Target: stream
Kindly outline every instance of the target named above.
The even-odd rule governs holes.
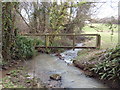
[[[72,64],[74,59],[77,57],[78,50],[79,51],[82,49],[74,49],[76,50],[70,49],[72,50],[68,50],[60,54],[64,61],[68,64]],[[80,43],[80,44],[75,45],[78,47],[84,45]]]
[[[45,85],[49,87],[62,88],[107,88],[107,86],[106,86],[99,81],[93,78],[91,78],[85,75],[84,74],[81,70],[77,68],[72,65],[72,61],[76,56],[77,58],[77,54],[79,50],[82,50],[80,49],[75,49],[74,51],[72,50],[68,50],[60,54],[61,55],[63,59],[58,59],[60,58],[54,55],[56,54],[52,54],[50,55],[41,53],[36,57],[31,60],[26,61],[25,65],[24,65],[26,69],[32,77],[36,77],[43,82],[44,82]],[[61,76],[61,80],[58,81],[50,79],[50,75],[52,75],[53,74],[59,74]],[[77,46],[82,46],[82,44],[77,44]]]

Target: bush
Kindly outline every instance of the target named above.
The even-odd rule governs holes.
[[[16,37],[16,42],[12,48],[11,52],[13,60],[14,59],[28,59],[33,57],[36,53],[35,46],[40,44],[43,42],[37,39],[33,39],[29,37],[19,36]]]
[[[106,55],[106,56],[103,61],[96,65],[95,66],[95,67],[91,69],[96,73],[99,74],[99,75],[101,79],[114,80],[120,80],[120,45],[119,45],[114,49],[112,49],[105,53]]]

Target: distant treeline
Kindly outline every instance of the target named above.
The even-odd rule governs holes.
[[[91,22],[94,23],[99,23],[112,24],[120,24],[120,18],[109,17],[111,18],[107,18],[97,19],[92,19]]]

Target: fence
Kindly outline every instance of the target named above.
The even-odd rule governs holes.
[[[74,34],[76,33],[70,34],[41,34],[38,33],[34,34],[24,34],[24,36],[44,36],[45,37],[45,41],[43,42],[45,42],[45,46],[39,46],[35,47],[36,49],[41,48],[67,48],[75,50],[73,49],[78,48],[90,49],[94,49],[98,48],[99,49],[100,48],[101,40],[101,36],[98,34]],[[73,38],[73,42],[72,46],[49,46],[49,36],[72,36]],[[96,36],[96,46],[94,47],[78,46],[75,46],[75,37],[78,36]]]

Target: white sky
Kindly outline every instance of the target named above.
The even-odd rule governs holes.
[[[104,18],[104,17],[111,17],[111,16],[118,17],[118,3],[120,0],[101,0],[101,2],[103,1],[103,2],[106,2],[106,3],[101,3],[100,4],[98,3],[98,4],[96,4],[98,9],[99,8],[96,13],[97,15],[93,16],[93,18]],[[102,6],[101,5],[102,5]],[[100,7],[101,6],[101,7]]]
[[[104,3],[99,3],[95,4],[98,6],[95,8],[96,13],[94,13],[96,14],[91,17],[94,18],[101,18],[115,16],[113,17],[118,17],[118,3],[120,0],[75,0],[78,1],[84,1],[97,2],[106,2]],[[21,2],[25,1],[29,2],[36,1],[45,1],[43,2],[50,1],[54,1],[52,0],[2,0],[6,2],[9,1],[21,1]],[[55,0],[58,1],[76,1],[74,0]],[[100,8],[99,9],[96,11],[96,8]]]

